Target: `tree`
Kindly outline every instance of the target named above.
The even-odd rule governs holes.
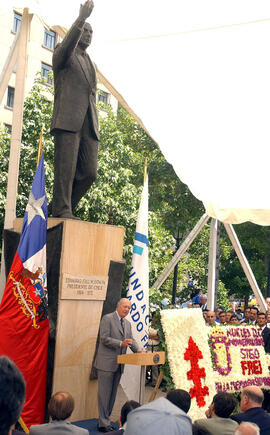
[[[238,237],[245,255],[248,260],[259,287],[264,295],[266,295],[266,289],[269,265],[270,243],[270,228],[253,224],[249,222],[245,222],[245,223],[233,226]],[[252,294],[252,290],[245,275],[238,258],[232,246],[231,246],[227,260],[224,264],[220,272],[220,278],[228,290],[229,295],[235,295],[235,296],[243,299]],[[224,238],[228,238],[223,228]]]
[[[151,141],[137,125],[133,119],[120,108],[117,117],[109,108],[106,117],[100,117],[100,140],[98,179],[90,190],[81,201],[78,207],[77,212],[81,219],[105,224],[108,220],[109,209],[111,205],[114,213],[114,224],[124,226],[126,231],[124,250],[124,256],[127,261],[125,284],[127,284],[132,253],[135,228],[143,181],[144,162],[145,154],[138,151],[139,145],[135,143],[144,137],[144,143]],[[52,113],[52,104],[47,96],[51,91],[44,83],[43,79],[38,75],[29,96],[25,99],[24,111],[22,141],[17,206],[17,217],[23,217],[36,165],[39,138],[42,124],[44,124],[44,146],[46,181],[46,187],[48,199],[52,198],[53,172],[53,142],[50,132],[50,124]],[[150,251],[154,260],[154,269],[158,264],[161,269],[166,262],[167,248],[172,242],[170,235],[154,212],[149,212],[150,243],[157,241],[157,247]],[[5,167],[4,163],[8,150],[8,142],[5,138],[5,144],[2,148],[1,161],[2,167]],[[6,187],[3,185],[2,196],[2,215],[4,215],[4,200]],[[127,137],[131,138],[130,144]]]
[[[109,209],[112,205],[114,224],[125,227],[124,256],[127,263],[124,288],[127,284],[131,261],[136,222],[143,182],[144,162],[148,158],[149,188],[149,239],[150,287],[171,259],[175,248],[175,240],[173,236],[178,230],[183,240],[204,212],[204,206],[191,193],[186,185],[179,180],[172,167],[165,159],[158,146],[121,106],[116,115],[107,107],[107,117],[100,117],[100,138],[98,179],[78,205],[77,213],[82,220],[104,223],[108,221]],[[38,74],[31,92],[25,100],[17,207],[17,216],[23,217],[36,165],[39,138],[42,124],[44,124],[44,147],[47,196],[50,202],[52,197],[53,175],[53,140],[50,134],[50,125],[52,113],[52,98],[53,89],[45,85],[43,79]],[[248,223],[236,226],[236,230],[260,286],[265,288],[266,284],[270,253],[268,246],[270,238],[270,231],[268,227],[261,227]],[[206,225],[191,246],[188,252],[179,264],[177,289],[184,288],[183,295],[187,297],[187,282],[190,277],[206,292],[207,288],[207,278],[209,235],[209,225]],[[221,230],[221,241],[220,284],[230,294],[241,296],[250,292],[250,288],[224,230]],[[1,170],[0,181],[0,207],[1,213],[0,224],[3,229],[3,222],[8,164],[9,143],[7,133],[3,131],[0,135],[1,144],[0,155]],[[160,300],[164,297],[171,297],[173,274],[172,272],[155,298]]]

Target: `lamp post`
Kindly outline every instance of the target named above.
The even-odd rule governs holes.
[[[172,303],[174,306],[175,302],[177,285],[178,267],[178,263],[177,263],[174,269],[173,285],[172,294]],[[176,236],[174,235],[176,242],[176,246],[174,254],[176,253],[180,246],[180,239],[179,226],[178,224],[177,232]]]

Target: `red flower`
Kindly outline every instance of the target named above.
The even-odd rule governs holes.
[[[191,337],[189,338],[188,347],[184,355],[184,359],[187,361],[189,360],[191,365],[191,369],[187,373],[187,379],[193,381],[194,387],[190,388],[190,392],[191,398],[196,397],[196,400],[199,407],[203,407],[205,404],[204,396],[209,394],[209,390],[207,386],[202,387],[201,383],[201,379],[206,377],[205,369],[198,366],[198,360],[203,358],[201,351]]]

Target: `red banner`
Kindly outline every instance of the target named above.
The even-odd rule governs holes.
[[[24,270],[18,254],[16,254],[11,269],[0,308],[0,354],[6,355],[14,361],[23,374],[26,382],[26,402],[21,416],[28,428],[33,424],[40,424],[44,422],[44,418],[46,391],[47,347],[48,349],[48,317],[42,321],[37,323],[39,307],[31,298],[31,289],[27,288],[27,278],[22,280],[22,274],[17,272]],[[32,314],[36,314],[34,318]]]

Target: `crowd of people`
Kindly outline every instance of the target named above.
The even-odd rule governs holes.
[[[260,312],[256,306],[252,306],[250,307],[246,307],[242,316],[240,312],[236,314],[233,310],[228,311],[224,311],[222,307],[218,307],[215,311],[205,310],[203,311],[203,315],[206,323],[211,327],[219,325],[231,325],[235,326],[238,325],[243,326],[252,325],[257,327],[261,332],[262,337],[264,341],[265,352],[270,353],[270,311],[266,311],[268,313]]]
[[[103,380],[99,385],[99,419],[98,430],[102,432],[110,432],[114,434],[140,435],[156,434],[215,435],[270,435],[270,416],[265,410],[264,393],[258,386],[245,387],[241,393],[241,400],[239,405],[233,395],[226,392],[219,392],[213,397],[206,414],[205,418],[193,421],[188,414],[191,403],[191,398],[188,392],[179,389],[168,391],[166,397],[161,397],[147,404],[141,405],[135,401],[127,401],[122,408],[120,418],[120,429],[116,431],[109,419],[116,394],[116,389],[111,387],[108,382]],[[130,301],[124,298],[117,303],[116,311],[103,317],[100,328],[100,348],[99,353],[111,361],[110,367],[98,366],[98,370],[110,376],[113,380],[117,375],[117,386],[124,368],[117,364],[117,355],[126,352],[127,347],[133,347],[134,351],[138,351],[132,335],[129,322],[125,319],[130,309]],[[0,360],[0,435],[11,435],[20,434],[12,428],[18,420],[22,410],[25,398],[25,382],[23,376],[17,367],[8,357],[2,356]],[[210,327],[216,325],[255,325],[261,329],[266,351],[270,352],[270,329],[268,325],[268,315],[258,310],[255,306],[247,307],[243,313],[239,310],[224,311],[222,307],[218,307],[214,312],[206,309],[207,300],[200,290],[191,301],[191,305],[201,309],[206,322]],[[89,431],[71,423],[71,418],[75,405],[74,400],[70,393],[62,391],[52,395],[48,405],[49,423],[31,426],[29,435],[62,434],[86,435]],[[152,351],[158,347],[158,335],[155,323],[153,318],[149,336],[151,341]],[[105,416],[107,420],[104,427],[100,422],[105,421]],[[241,413],[235,413],[240,406]],[[270,309],[270,299],[266,301]],[[107,397],[106,402],[103,395]]]
[[[240,309],[236,312],[232,310],[225,311],[222,307],[217,307],[214,312],[207,309],[203,309],[203,315],[207,323],[211,326],[215,324],[232,325],[239,325],[243,326],[250,325],[256,325],[260,327],[270,326],[270,311],[265,312],[259,312],[259,309],[255,306],[245,308],[243,314]]]
[[[119,429],[111,432],[111,434],[140,435],[168,435],[260,435],[270,435],[270,416],[262,407],[264,395],[261,389],[256,386],[250,386],[242,389],[240,405],[232,394],[225,392],[219,392],[213,397],[205,414],[205,418],[198,419],[192,422],[188,414],[191,406],[191,395],[186,391],[179,389],[169,391],[165,397],[161,397],[149,403],[142,405],[135,401],[128,401],[123,405],[119,419],[120,425]],[[1,356],[0,361],[0,435],[15,435],[21,433],[12,429],[19,418],[25,399],[25,384],[22,374],[14,363],[7,356]],[[51,421],[47,423],[30,427],[30,435],[62,434],[87,435],[89,431],[73,424],[70,421],[75,404],[72,396],[67,392],[58,392],[51,397],[48,406],[48,410]],[[239,406],[241,413],[235,412]]]
[[[265,351],[270,354],[270,297],[266,297],[265,301],[268,308],[266,312],[260,312],[256,305],[246,306],[242,311],[241,304],[234,305],[234,309],[226,310],[220,306],[216,307],[215,311],[207,310],[207,296],[203,294],[201,289],[196,289],[191,294],[190,298],[185,302],[176,308],[200,308],[202,312],[206,324],[212,327],[219,325],[228,325],[255,326],[260,329],[264,342]],[[175,308],[164,298],[165,302],[163,308]]]

